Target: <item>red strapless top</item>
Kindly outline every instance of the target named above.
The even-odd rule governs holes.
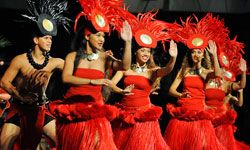
[[[205,85],[203,80],[201,77],[197,76],[186,76],[184,79],[184,91],[189,92],[190,98],[180,98],[177,102],[177,107],[172,104],[167,104],[167,110],[172,116],[181,120],[193,121],[196,120],[209,120],[213,119],[213,109],[205,110],[205,93],[204,89]]]
[[[224,112],[226,110],[226,106],[224,106],[224,99],[226,95],[224,91],[220,89],[216,88],[210,88],[206,89],[206,103],[209,107],[210,106],[216,107],[216,111],[217,113],[222,112]]]
[[[124,81],[124,85],[127,86],[131,84],[134,84],[135,87],[134,88],[132,91],[133,95],[124,96],[122,100],[121,101],[123,105],[128,106],[135,107],[149,105],[150,103],[150,97],[149,99],[150,92],[152,88],[151,83],[149,79],[145,77],[137,75],[127,75],[129,76],[125,76]]]
[[[186,76],[184,79],[183,87],[185,92],[188,92],[191,97],[189,98],[181,98],[178,100],[178,104],[182,107],[184,107],[191,110],[204,110],[205,106],[205,93],[204,89],[205,85],[203,79],[199,76]]]
[[[101,91],[102,90],[102,86],[92,85],[82,85],[78,86],[71,86],[68,90],[64,97],[65,100],[69,99],[74,100],[74,99],[78,101],[85,102],[95,102],[101,104],[103,104],[103,99]],[[104,73],[98,70],[93,69],[81,68],[77,68],[74,74],[75,76],[83,78],[94,79],[100,79],[104,78]]]

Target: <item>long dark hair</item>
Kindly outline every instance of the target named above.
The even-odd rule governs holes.
[[[71,44],[71,49],[74,51],[76,51],[76,56],[74,62],[74,69],[73,73],[74,73],[79,64],[82,57],[84,53],[85,50],[86,52],[86,48],[87,42],[85,38],[85,30],[87,29],[93,34],[97,33],[98,32],[93,26],[90,22],[87,21],[82,25],[79,27],[78,28],[75,34]],[[107,101],[111,93],[111,89],[110,88],[106,86],[102,86],[102,94],[104,98],[105,101]],[[105,73],[105,78],[111,79],[110,78],[109,70],[106,70]]]
[[[182,65],[181,68],[182,69],[181,72],[181,77],[184,77],[185,75],[186,70],[189,66],[191,68],[193,67],[193,63],[191,55],[191,50],[187,50],[187,51],[183,59]],[[207,64],[204,58],[201,60],[201,66],[205,68],[207,68]],[[203,55],[204,55],[205,58],[205,51]]]
[[[85,33],[85,29],[87,29],[92,33],[94,34],[98,32],[89,21],[85,21],[84,24],[78,27],[73,39],[71,43],[71,49],[74,51],[76,51],[76,55],[74,63],[74,70],[78,67],[80,60],[83,54],[86,49],[87,42],[85,38],[84,31]]]

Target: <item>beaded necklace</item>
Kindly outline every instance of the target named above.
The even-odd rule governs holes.
[[[99,54],[97,50],[96,53],[86,54],[88,53],[81,52],[82,54],[81,55],[82,60],[83,59],[87,58],[88,61],[97,60],[99,58]]]
[[[138,66],[140,65],[133,64],[132,66],[132,70],[139,74],[145,72],[146,72],[147,68],[147,64],[146,64],[142,66]]]
[[[44,62],[41,64],[36,63],[33,58],[31,52],[32,54],[32,50],[30,49],[27,53],[27,55],[26,55],[29,61],[29,62],[33,67],[34,68],[38,70],[42,69],[48,64],[49,58],[50,57],[49,53],[44,54],[45,58]]]

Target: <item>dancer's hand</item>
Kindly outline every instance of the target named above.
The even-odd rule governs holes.
[[[242,72],[246,72],[247,68],[246,61],[242,58],[240,59],[240,63],[239,67]]]
[[[158,95],[160,93],[156,92],[157,90],[161,88],[158,86],[157,87],[153,87],[150,92],[150,93],[154,95]]]
[[[239,99],[236,97],[230,94],[229,94],[225,97],[224,102],[225,104],[226,102],[226,104],[230,102],[231,103],[235,103],[239,102]]]
[[[234,103],[237,102],[235,103],[239,102],[239,99],[237,97],[233,96],[230,97],[230,102]]]
[[[132,84],[128,86],[123,90],[122,89],[122,94],[125,95],[131,95],[135,94],[130,92],[134,89],[134,84]]]
[[[209,40],[208,43],[209,49],[207,46],[206,50],[208,50],[211,54],[216,55],[217,55],[217,47],[215,42],[211,40]]]
[[[177,57],[178,52],[177,48],[177,44],[172,40],[171,39],[170,44],[169,53],[171,57]]]
[[[188,92],[182,92],[182,96],[181,94],[180,98],[191,98],[190,93]]]
[[[38,88],[43,86],[46,85],[50,76],[50,72],[42,70],[37,70],[33,69],[27,72],[29,73],[23,77],[25,77],[24,81],[27,87],[29,87],[31,89]]]
[[[121,38],[125,41],[131,41],[132,39],[132,32],[131,27],[127,21],[124,21],[123,24],[123,26],[121,30]]]
[[[107,50],[106,52],[105,50],[105,55],[109,57],[113,60],[121,62],[122,61],[118,59],[113,56],[113,52],[111,50]]]
[[[105,50],[105,55],[108,56],[113,57],[113,52],[111,50],[107,50],[106,52]]]

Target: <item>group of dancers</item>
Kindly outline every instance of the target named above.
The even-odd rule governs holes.
[[[33,47],[27,52],[14,57],[2,78],[0,84],[6,97],[1,97],[1,103],[11,102],[0,136],[0,145],[2,150],[17,149],[36,149],[43,136],[50,144],[50,148],[61,150],[95,149],[100,150],[132,150],[136,149],[145,150],[200,150],[204,149],[211,150],[227,150],[250,149],[248,145],[237,141],[234,137],[234,124],[237,114],[231,107],[232,102],[241,106],[243,102],[242,91],[246,85],[246,73],[247,69],[246,62],[242,57],[244,44],[235,39],[230,39],[229,32],[222,19],[209,13],[199,20],[195,15],[189,17],[184,21],[171,23],[155,19],[157,12],[140,13],[136,16],[132,14],[125,8],[122,0],[79,0],[82,10],[76,17],[74,26],[75,36],[72,42],[73,51],[68,53],[65,59],[51,57],[49,53],[52,45],[52,37],[57,35],[57,25],[61,24],[67,29],[70,20],[63,15],[67,7],[67,2],[52,1],[48,0],[38,2],[27,0],[31,16],[23,15],[34,22]],[[172,116],[163,135],[160,128],[158,120],[162,114],[162,107],[153,105],[150,100],[150,95],[154,90],[153,85],[160,78],[168,75],[173,69],[177,60],[178,52],[177,43],[183,43],[187,48],[181,67],[169,90],[168,94],[176,98],[176,103],[168,103],[164,109]],[[62,71],[62,81],[68,88],[62,99],[50,102],[45,93],[52,74],[57,69]],[[105,32],[117,32],[124,43],[122,59],[115,58],[112,51],[104,51]],[[164,51],[171,57],[165,66],[159,66],[155,64],[152,51],[161,41]],[[107,104],[102,91],[104,86],[109,88],[112,92],[122,94],[122,99],[113,105]],[[239,91],[240,95],[237,97],[229,94],[233,91]],[[111,69],[115,74],[110,78],[106,78]],[[121,80],[124,86],[119,88],[117,84]],[[159,99],[159,101],[169,101],[166,99]],[[240,81],[235,80],[240,75]],[[168,42],[169,48],[165,47]]]

